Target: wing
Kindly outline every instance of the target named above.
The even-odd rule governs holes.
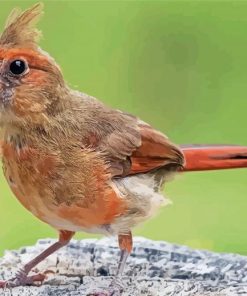
[[[118,177],[140,173],[148,172],[158,168],[171,165],[181,169],[184,163],[184,158],[180,149],[175,145],[169,141],[167,137],[150,126],[134,117],[125,114],[121,114],[121,125],[110,132],[101,142],[98,148],[105,153],[108,162],[109,160],[112,176]]]
[[[184,163],[184,158],[180,149],[175,145],[169,141],[167,137],[136,117],[118,110],[110,109],[94,98],[83,94],[82,98],[84,109],[81,125],[83,128],[83,141],[84,147],[89,146],[103,154],[106,161],[109,165],[112,177],[119,177],[134,174],[148,172],[158,168],[170,165],[180,168]]]

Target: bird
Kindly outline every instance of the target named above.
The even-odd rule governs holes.
[[[0,104],[1,152],[4,175],[13,193],[22,205],[35,216],[58,231],[59,239],[47,249],[22,267],[12,279],[0,281],[0,288],[34,284],[38,280],[44,280],[43,274],[29,275],[30,271],[45,258],[69,243],[74,234],[81,231],[117,236],[120,250],[120,258],[117,270],[116,278],[121,277],[128,257],[132,249],[132,228],[152,217],[162,205],[169,203],[162,193],[163,186],[174,174],[192,171],[233,168],[243,168],[247,166],[247,147],[238,145],[195,145],[179,146],[174,144],[165,135],[137,117],[128,113],[110,108],[94,97],[70,88],[64,79],[60,67],[50,55],[38,46],[41,33],[36,26],[43,12],[43,3],[38,3],[23,12],[15,8],[10,14],[0,37]]]

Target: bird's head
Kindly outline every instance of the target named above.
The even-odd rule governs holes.
[[[0,124],[3,125],[7,123],[32,124],[41,124],[49,119],[49,114],[55,112],[60,95],[58,94],[66,88],[60,69],[51,57],[39,48],[38,43],[41,33],[34,27],[42,14],[43,4],[37,4],[24,12],[14,9],[8,18],[4,29],[0,37]]]

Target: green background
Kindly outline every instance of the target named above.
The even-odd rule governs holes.
[[[247,1],[213,1],[66,1],[45,1],[45,15],[39,25],[44,35],[40,45],[53,56],[62,67],[65,77],[71,86],[97,97],[110,106],[133,113],[168,135],[176,143],[224,143],[247,144],[246,130],[247,96]],[[211,250],[247,254],[247,171],[243,169],[202,173],[188,173],[179,176],[166,186],[166,194],[173,200],[173,205],[162,209],[155,218],[136,229],[135,234],[158,240],[165,240]],[[18,248],[23,245],[32,244],[39,238],[56,237],[55,231],[32,216],[15,200],[1,174],[0,179],[0,254],[6,249]],[[0,22],[1,28],[11,9],[16,6],[28,8],[35,1],[0,1]],[[87,237],[85,233],[76,237]]]

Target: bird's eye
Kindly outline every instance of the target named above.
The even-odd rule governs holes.
[[[15,75],[19,75],[23,74],[26,70],[27,68],[26,63],[22,60],[15,60],[10,63],[9,68],[10,72]]]

